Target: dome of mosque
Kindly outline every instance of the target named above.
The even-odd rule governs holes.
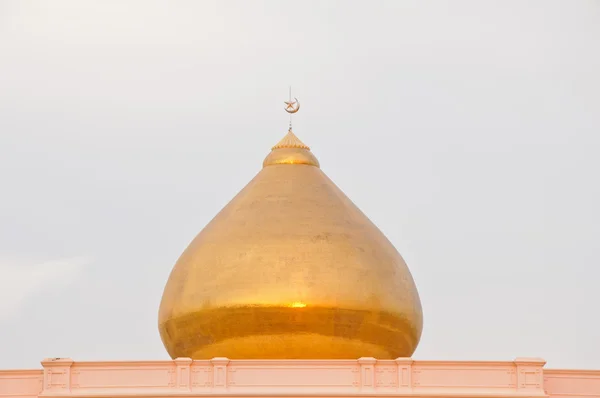
[[[423,320],[421,304],[414,281],[402,257],[385,236],[324,173],[309,147],[302,143],[290,129],[285,137],[270,151],[257,175],[210,221],[185,250],[175,265],[166,285],[159,310],[159,329],[162,340],[171,357],[253,359],[355,359],[361,357],[388,359],[412,356],[420,339]]]

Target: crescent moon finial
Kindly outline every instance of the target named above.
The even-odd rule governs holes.
[[[294,101],[287,101],[283,102],[286,104],[285,111],[291,114],[298,112],[298,111],[300,108],[300,104],[297,98],[294,98]]]
[[[296,113],[298,112],[300,108],[300,104],[297,98],[294,97],[294,100],[292,101],[291,91],[291,87],[290,85],[289,92],[289,100],[284,102],[286,106],[284,108],[286,112],[290,114],[290,120],[289,129],[291,132],[292,128],[292,114]]]

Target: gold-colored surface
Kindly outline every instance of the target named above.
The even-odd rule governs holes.
[[[311,149],[305,144],[295,135],[290,127],[287,134],[274,146],[271,148],[272,150],[286,148],[297,148],[309,150]],[[311,154],[311,156],[315,156]]]
[[[317,159],[310,150],[310,148],[300,141],[290,128],[285,137],[272,147],[272,150],[263,162],[263,167],[278,164],[302,164],[315,166],[319,167],[320,165]]]
[[[410,272],[398,252],[381,232],[320,169],[314,155],[290,131],[284,140],[288,145],[276,146],[265,160],[263,169],[196,237],[178,260],[166,285],[159,312],[159,329],[164,344],[171,357],[252,359],[354,359],[367,356],[385,359],[411,356],[419,341],[422,329],[422,310],[418,294]]]

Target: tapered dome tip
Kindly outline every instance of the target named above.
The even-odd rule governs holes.
[[[318,160],[310,150],[310,148],[305,144],[289,129],[287,133],[276,145],[272,147],[272,150],[263,162],[263,167],[281,164],[295,164],[308,165],[320,167]]]
[[[273,150],[283,148],[297,148],[309,150],[311,149],[301,141],[293,132],[290,127],[287,133],[276,145],[271,148]]]

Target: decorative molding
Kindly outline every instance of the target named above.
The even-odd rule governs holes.
[[[387,396],[428,398],[433,397],[516,398],[581,396],[585,397],[600,396],[600,371],[544,370],[545,361],[541,359],[521,358],[506,362],[462,361],[415,361],[410,358],[398,358],[394,360],[378,360],[369,356],[355,360],[233,360],[222,358],[195,361],[189,358],[179,358],[169,361],[79,362],[66,358],[47,359],[42,362],[43,370],[16,370],[0,371],[0,398],[18,397],[23,398],[49,397],[56,398],[76,398],[175,397],[224,396],[239,397],[260,396],[264,397],[301,396],[314,398],[361,396],[368,397]]]
[[[43,391],[64,393],[65,392],[70,392],[71,388],[71,367],[75,361],[69,358],[50,358],[48,359],[44,359],[41,363],[43,367],[44,376]]]
[[[376,386],[375,365],[378,361],[372,357],[363,357],[358,359],[358,362],[360,366],[360,383],[361,391],[374,391]]]
[[[538,390],[543,389],[543,367],[546,363],[545,360],[538,358],[518,358],[513,361],[516,366],[517,378],[517,390]]]
[[[228,379],[228,372],[227,367],[230,361],[228,358],[218,357],[210,360],[210,361],[213,366],[213,372],[212,370],[213,378],[213,382],[212,386],[214,390],[226,390],[228,386],[227,377]]]
[[[191,366],[192,362],[193,362],[191,358],[177,358],[173,361],[176,366],[176,371],[175,375],[176,381],[176,385],[177,389],[184,391],[191,391]]]
[[[571,370],[558,369],[554,370],[544,370],[543,375],[543,382],[544,388],[551,396],[564,397],[585,397],[596,398],[600,397],[600,370]]]
[[[44,377],[43,370],[0,370],[0,397],[14,398],[13,397],[33,398],[39,395],[43,388]]]
[[[398,380],[397,384],[398,390],[403,392],[412,390],[412,373],[413,375],[412,365],[414,361],[410,358],[398,358],[395,360],[397,367],[397,372]]]

